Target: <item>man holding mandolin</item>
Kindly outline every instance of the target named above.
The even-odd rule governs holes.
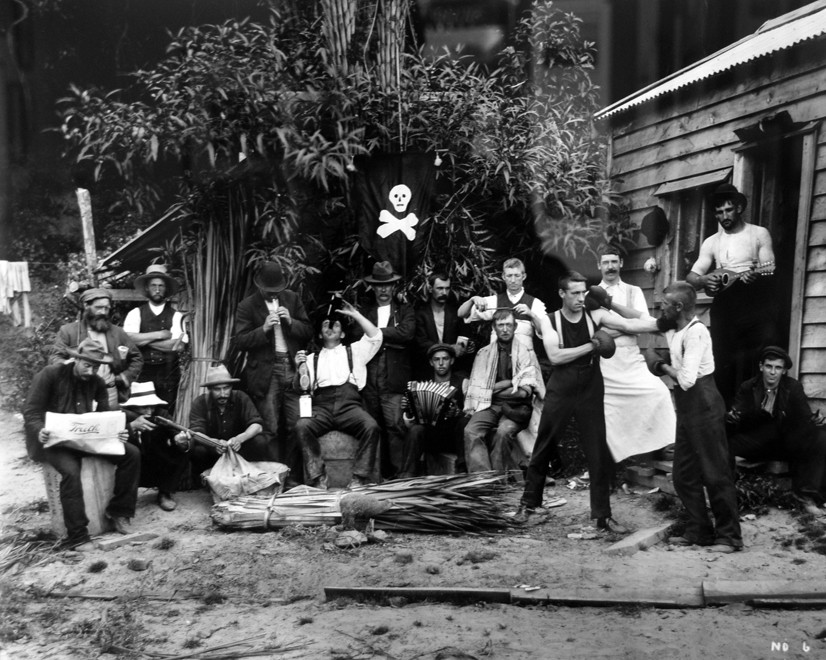
[[[685,279],[697,289],[703,288],[707,294],[714,297],[710,312],[710,329],[715,367],[716,386],[729,406],[739,383],[752,376],[760,350],[768,344],[777,343],[775,306],[771,304],[774,278],[766,277],[774,273],[775,266],[771,235],[766,228],[745,222],[743,216],[748,200],[734,185],[725,183],[716,188],[711,199],[720,230],[703,241],[698,258]]]

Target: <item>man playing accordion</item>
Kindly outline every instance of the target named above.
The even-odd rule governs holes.
[[[465,419],[462,413],[463,408],[465,379],[460,375],[453,374],[452,370],[456,355],[454,346],[438,342],[428,349],[427,355],[433,374],[432,380],[419,382],[410,381],[402,403],[403,421],[407,429],[404,440],[402,466],[397,478],[412,478],[421,473],[420,467],[422,455],[430,453],[446,453],[457,454],[460,463],[464,463],[462,435]]]

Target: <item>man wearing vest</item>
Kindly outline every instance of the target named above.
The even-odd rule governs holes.
[[[341,308],[321,319],[319,337],[323,347],[316,353],[308,355],[303,351],[296,353],[296,367],[299,373],[306,371],[307,378],[304,387],[308,387],[311,393],[312,416],[301,416],[296,423],[296,436],[303,454],[306,484],[323,489],[327,489],[327,476],[318,438],[330,431],[337,430],[355,437],[358,442],[354,463],[351,487],[367,484],[373,471],[381,433],[378,423],[365,409],[359,393],[367,379],[367,363],[378,353],[382,343],[382,332],[352,305],[343,301]],[[354,319],[364,332],[362,338],[348,346],[342,344],[345,334],[340,320],[335,313]],[[295,384],[298,390],[302,378],[297,378]]]
[[[542,335],[545,348],[553,368],[547,384],[543,410],[516,521],[527,522],[532,515],[539,513],[549,465],[549,456],[564,433],[569,421],[574,417],[579,431],[579,441],[586,457],[590,478],[590,496],[591,518],[595,518],[599,529],[619,533],[628,531],[613,519],[610,504],[610,486],[613,464],[606,440],[603,396],[604,388],[599,365],[601,356],[610,357],[614,351],[614,342],[606,332],[597,329],[600,325],[626,333],[656,332],[657,326],[655,319],[625,319],[600,308],[589,313],[585,308],[586,280],[580,273],[572,272],[559,279],[559,294],[563,303],[553,322],[547,316],[543,324]]]
[[[298,396],[291,386],[295,373],[293,363],[296,352],[304,347],[312,335],[312,327],[299,295],[287,289],[287,277],[277,262],[264,262],[253,281],[259,290],[241,301],[237,308],[234,332],[235,348],[246,353],[246,365],[242,374],[246,390],[263,418],[264,434],[270,445],[270,459],[286,464],[290,469],[292,479],[301,479],[301,455],[296,443],[293,430],[298,416]]]
[[[134,282],[134,288],[148,298],[147,302],[128,312],[124,322],[124,330],[140,349],[144,359],[144,365],[140,376],[143,382],[151,381],[159,398],[167,402],[167,409],[170,413],[174,411],[180,377],[179,354],[183,347],[184,337],[182,323],[182,314],[174,309],[169,299],[177,290],[177,284],[173,278],[168,275],[166,265],[154,264],[148,267],[144,275],[137,277]]]

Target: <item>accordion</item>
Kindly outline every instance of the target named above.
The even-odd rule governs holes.
[[[438,383],[431,381],[410,381],[405,395],[407,402],[407,412],[420,424],[434,426],[445,418],[448,404],[456,391],[455,387],[446,382]]]

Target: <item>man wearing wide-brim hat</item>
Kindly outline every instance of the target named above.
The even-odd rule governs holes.
[[[302,473],[301,456],[293,431],[299,414],[299,399],[291,384],[295,375],[294,361],[296,352],[305,348],[312,335],[312,326],[299,295],[288,289],[288,275],[277,261],[266,261],[260,267],[253,280],[257,291],[240,302],[237,308],[234,331],[234,347],[246,353],[246,365],[241,375],[245,388],[263,418],[264,434],[270,445],[271,459],[288,465],[294,478],[299,479]]]
[[[731,183],[723,183],[714,190],[709,200],[720,229],[703,241],[698,258],[685,278],[696,289],[703,289],[714,298],[710,311],[710,328],[715,365],[714,380],[727,405],[731,403],[739,382],[754,375],[761,346],[778,343],[776,304],[772,304],[775,294],[774,277],[770,277],[776,268],[771,234],[766,228],[745,221],[744,213],[748,203],[746,197]],[[731,284],[726,289],[726,279]]]
[[[167,410],[174,411],[180,377],[179,356],[186,340],[183,330],[183,315],[175,309],[169,299],[178,291],[177,282],[168,274],[166,265],[161,264],[148,265],[145,273],[134,280],[134,289],[146,297],[148,301],[128,312],[124,322],[124,330],[140,349],[144,359],[144,366],[140,376],[142,381],[152,381],[160,397],[168,402]]]
[[[50,433],[45,427],[46,413],[77,414],[110,411],[110,403],[107,385],[98,374],[101,369],[112,364],[112,359],[98,342],[85,338],[74,348],[67,349],[67,355],[72,361],[50,365],[42,369],[33,379],[23,411],[28,456],[33,460],[48,463],[61,475],[60,498],[67,535],[65,546],[85,551],[93,549],[89,535],[80,475],[82,459],[87,453],[58,444],[48,448],[43,446],[50,440]],[[94,455],[116,465],[114,491],[105,514],[119,532],[126,533],[126,526],[135,513],[140,465],[140,451],[126,441],[127,435],[124,429],[121,439],[125,444],[125,452],[123,456]]]
[[[781,460],[790,462],[792,477],[792,490],[805,510],[816,515],[826,515],[826,509],[821,508],[824,502],[823,478],[826,467],[826,428],[816,426],[823,418],[813,415],[801,383],[787,374],[792,365],[791,356],[780,346],[767,346],[760,352],[759,375],[742,383],[737,392],[733,406],[727,415],[728,446],[732,462],[737,455],[747,460]]]
[[[133,383],[130,398],[121,404],[127,418],[127,429],[129,433],[129,441],[137,447],[141,454],[140,486],[158,489],[157,502],[161,510],[172,511],[177,505],[172,494],[177,490],[188,464],[188,457],[185,451],[189,444],[184,441],[174,442],[174,431],[155,422],[157,416],[170,419],[167,402],[157,396],[154,383],[150,381]]]
[[[108,362],[102,365],[98,373],[107,385],[111,410],[117,409],[118,402],[128,399],[130,385],[137,379],[143,367],[143,357],[137,346],[121,327],[114,325],[111,321],[111,311],[112,295],[108,289],[96,288],[87,290],[81,294],[80,301],[84,306],[82,318],[78,321],[62,325],[56,336],[50,359],[51,364],[74,360],[73,353],[84,339],[90,338],[102,345],[105,354],[111,358]]]
[[[190,413],[189,429],[219,441],[217,449],[194,441],[190,434],[182,432],[175,436],[176,442],[189,445],[191,463],[194,471],[197,475],[212,467],[220,455],[230,448],[249,461],[266,461],[271,460],[267,437],[262,432],[263,419],[250,398],[243,392],[235,390],[234,386],[240,382],[238,378],[233,378],[224,364],[213,364],[208,370],[206,378],[200,385],[208,391],[193,400]]]
[[[367,365],[367,382],[361,393],[368,413],[377,421],[383,430],[381,455],[383,476],[392,476],[401,468],[404,439],[406,430],[402,423],[401,408],[403,393],[412,377],[411,354],[415,331],[415,314],[411,305],[397,301],[394,294],[401,277],[387,260],[374,264],[370,273],[364,276],[363,280],[374,293],[374,302],[365,306],[364,316],[381,330],[383,338],[382,347]]]

